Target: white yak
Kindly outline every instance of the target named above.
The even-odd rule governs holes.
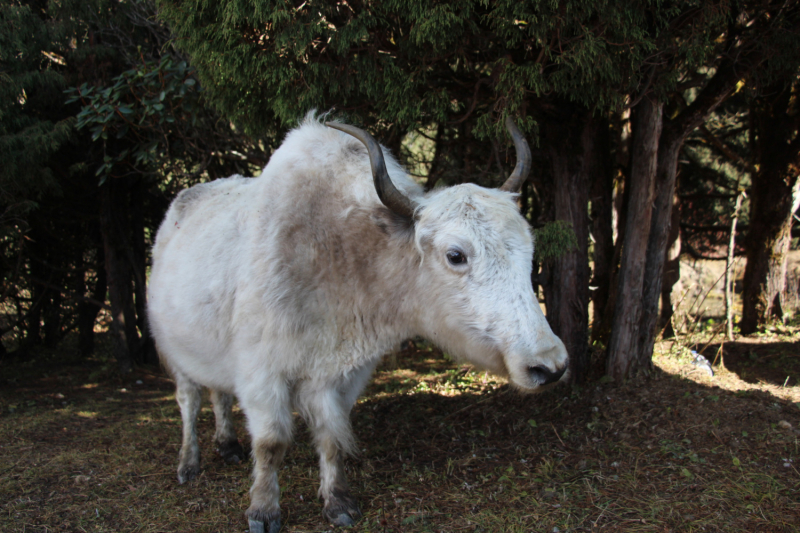
[[[530,168],[530,149],[511,119],[506,123],[516,145],[519,163],[500,190],[462,184],[425,193],[366,131],[336,122],[323,123],[312,114],[286,137],[258,178],[232,177],[194,186],[177,195],[156,235],[149,289],[149,318],[160,356],[175,380],[183,424],[183,439],[177,477],[181,484],[199,474],[199,448],[195,429],[202,387],[210,388],[217,425],[215,443],[226,462],[244,459],[230,419],[234,394],[247,418],[255,464],[250,506],[246,512],[252,533],[277,532],[280,527],[278,469],[292,437],[294,409],[307,421],[320,456],[320,495],[324,502],[324,516],[335,525],[352,525],[361,513],[347,486],[342,458],[354,448],[349,412],[383,354],[403,339],[421,336],[473,365],[505,377],[523,391],[537,391],[562,379],[568,363],[565,347],[550,329],[533,292],[530,279],[534,243],[529,225],[519,211],[514,198]]]

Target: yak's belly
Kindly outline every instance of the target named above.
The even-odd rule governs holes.
[[[171,370],[182,374],[203,386],[226,391],[232,391],[235,378],[234,363],[229,352],[230,344],[225,333],[216,325],[194,323],[176,320],[182,313],[162,313],[157,306],[150,306],[150,319],[159,354],[163,361]]]

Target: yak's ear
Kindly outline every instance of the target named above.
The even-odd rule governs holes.
[[[372,219],[381,231],[388,236],[393,237],[413,239],[415,227],[415,219],[395,212],[384,206],[379,206],[374,209],[372,213]]]

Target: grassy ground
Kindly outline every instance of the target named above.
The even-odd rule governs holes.
[[[755,532],[799,531],[800,527],[800,329],[782,328],[758,337],[720,346],[697,339],[696,347],[713,360],[719,351],[713,379],[691,364],[687,344],[661,343],[654,379],[621,385],[598,381],[579,391],[563,387],[539,396],[522,396],[491,377],[454,364],[426,347],[409,348],[397,356],[397,368],[382,368],[351,417],[362,453],[348,462],[351,486],[359,498],[364,518],[353,531],[374,532],[427,531],[657,532],[682,531]],[[29,363],[3,362],[0,368],[0,532],[187,532],[246,531],[250,464],[226,466],[212,449],[213,415],[207,404],[200,418],[204,470],[197,480],[179,487],[174,476],[181,424],[170,381],[157,370],[141,370],[123,380],[106,361],[71,361],[68,346],[57,353],[42,352]],[[281,473],[284,532],[327,531],[316,495],[317,461],[302,422],[298,422],[297,438]],[[246,441],[241,413],[237,413],[240,434]]]

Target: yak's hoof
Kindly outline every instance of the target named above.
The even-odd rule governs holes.
[[[226,443],[218,443],[217,450],[225,463],[229,465],[236,464],[240,464],[245,458],[245,454],[241,445],[238,441],[239,440]]]
[[[179,466],[177,476],[179,484],[183,484],[187,482],[192,480],[198,476],[200,472],[200,468],[199,464],[191,464],[187,465]]]
[[[361,513],[354,501],[346,502],[348,503],[343,502],[337,505],[325,506],[323,513],[325,517],[332,525],[342,527],[349,527],[354,526],[361,517]]]
[[[338,515],[335,519],[331,519],[330,521],[332,525],[342,527],[349,527],[354,526],[356,522],[348,513],[345,512]]]
[[[249,533],[279,533],[281,528],[280,511],[274,513],[270,513],[263,515],[260,512],[258,518],[248,518],[249,526]]]

